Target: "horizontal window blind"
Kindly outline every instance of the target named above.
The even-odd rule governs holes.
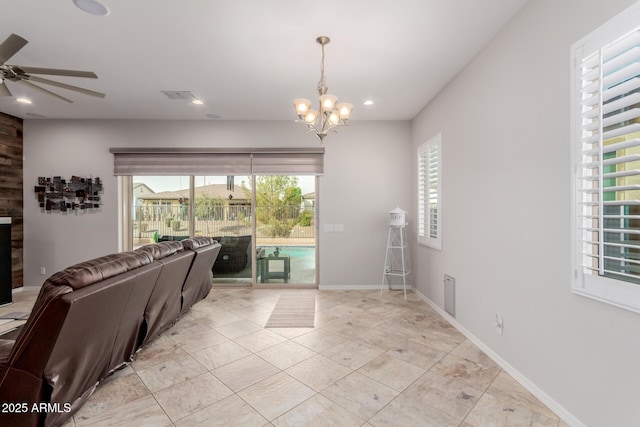
[[[292,152],[285,152],[281,153],[252,153],[252,173],[258,175],[322,175],[324,168],[324,152],[308,152],[304,153]]]
[[[583,274],[593,274],[636,283],[640,282],[640,32],[636,30],[583,58],[580,65],[581,121],[581,155],[579,180],[578,184],[580,196],[579,221],[581,225],[581,265]]]
[[[126,148],[111,148],[110,152],[114,155],[114,175],[131,176],[154,175],[213,175],[289,174],[306,175],[321,175],[324,171],[324,148],[313,148],[233,149],[180,148],[157,149],[143,148]]]

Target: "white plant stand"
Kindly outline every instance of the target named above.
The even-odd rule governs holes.
[[[410,273],[410,260],[408,250],[408,244],[406,230],[404,225],[397,226],[392,224],[389,228],[383,275],[381,286],[381,295],[386,281],[389,289],[391,289],[391,282],[390,278],[394,276],[402,278],[404,297],[406,301],[406,295],[407,277]]]

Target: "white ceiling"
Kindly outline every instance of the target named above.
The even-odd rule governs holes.
[[[354,103],[353,120],[410,120],[467,64],[529,0],[334,0],[312,1],[288,0],[100,0],[111,11],[106,17],[93,16],[79,10],[71,0],[18,0],[4,3],[0,11],[0,42],[14,32],[30,42],[6,63],[14,65],[94,71],[99,79],[47,76],[43,77],[105,93],[107,97],[100,99],[58,88],[41,85],[75,101],[69,104],[10,81],[6,82],[14,97],[0,97],[0,112],[27,119],[41,115],[51,119],[179,119],[210,120],[206,114],[217,114],[224,120],[292,120],[294,115],[292,99],[300,97],[316,100],[322,50],[315,40],[318,35],[328,35],[332,41],[326,48],[325,70],[327,87],[340,101]],[[206,103],[200,107],[183,100],[169,100],[162,90],[189,91]],[[29,105],[16,103],[16,97],[28,97],[34,102]],[[362,105],[367,98],[376,101],[372,107]]]

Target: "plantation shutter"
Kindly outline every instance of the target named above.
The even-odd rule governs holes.
[[[441,143],[441,135],[439,134],[421,146],[418,151],[418,242],[437,249],[441,249]]]
[[[224,175],[278,174],[302,174],[321,175],[324,171],[323,166],[324,148],[273,148],[267,149],[249,148],[227,149],[195,148],[111,148],[110,152],[114,154],[114,175],[132,176],[153,175],[209,175],[213,174]]]
[[[583,274],[598,275],[638,283],[640,278],[640,31],[636,29],[623,37],[598,49],[594,53],[583,52],[587,55],[579,59],[580,133],[580,156],[577,186],[579,199],[578,216],[581,231],[579,263]]]
[[[434,239],[438,239],[440,233],[439,220],[439,199],[440,195],[439,178],[439,144],[434,144],[429,147],[428,156],[428,210],[429,238]]]
[[[418,238],[422,240],[426,239],[427,219],[427,205],[428,183],[428,152],[419,150],[418,155]]]

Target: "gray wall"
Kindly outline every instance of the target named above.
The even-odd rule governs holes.
[[[571,226],[570,105],[570,46],[633,2],[629,0],[534,0],[412,121],[413,157],[417,147],[439,131],[443,136],[443,252],[416,246],[418,290],[443,308],[443,273],[456,277],[457,322],[574,417],[574,422],[592,426],[640,426],[640,315],[575,295],[571,291]],[[504,336],[497,336],[493,322],[496,314],[504,316]]]
[[[26,120],[24,124],[24,160],[25,286],[39,286],[50,275],[72,264],[117,251],[118,241],[117,181],[113,174],[113,157],[109,152],[110,147],[134,146],[139,147],[231,147],[235,146],[256,147],[317,146],[318,140],[294,122],[116,121],[72,120]],[[345,286],[369,286],[380,283],[385,252],[387,213],[397,205],[410,206],[410,170],[406,166],[410,159],[410,122],[354,122],[326,138],[325,175],[320,178],[319,198],[320,218],[320,285],[324,287]],[[98,212],[61,214],[41,211],[33,191],[38,176],[97,176],[104,180],[103,206]],[[323,233],[325,223],[345,225],[343,233]],[[46,275],[40,275],[40,267],[45,267]],[[370,268],[353,268],[364,265]]]

